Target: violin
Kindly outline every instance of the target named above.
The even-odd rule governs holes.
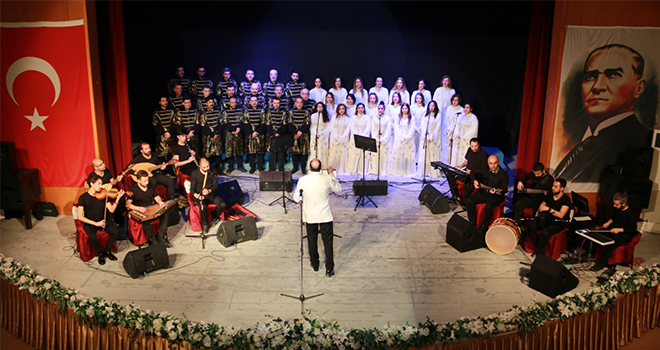
[[[101,190],[93,195],[99,200],[104,200],[108,198],[112,199],[116,199],[117,198],[120,191],[116,188],[106,189],[107,188],[102,188]]]

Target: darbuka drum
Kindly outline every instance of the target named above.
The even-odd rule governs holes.
[[[516,223],[514,220],[507,218],[500,218],[493,222],[493,223],[487,232],[485,238],[488,248],[494,252],[503,255],[508,254],[514,250],[518,243],[521,233],[520,227]]]

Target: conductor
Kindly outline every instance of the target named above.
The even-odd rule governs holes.
[[[294,191],[294,201],[300,203],[303,208],[303,220],[306,224],[309,254],[312,267],[315,271],[319,271],[319,256],[317,243],[319,230],[321,233],[325,251],[326,263],[326,275],[331,278],[334,274],[333,243],[333,218],[330,207],[329,196],[330,192],[338,192],[342,190],[341,185],[333,173],[333,167],[328,167],[328,174],[321,174],[322,165],[320,160],[315,158],[310,163],[310,173],[300,178]]]

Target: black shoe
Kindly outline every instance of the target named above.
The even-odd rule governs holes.
[[[311,264],[313,265],[311,265],[314,271],[317,272],[319,271],[319,266],[317,265]]]
[[[98,261],[99,265],[105,265],[106,261],[104,252],[103,254],[102,252],[98,257]]]
[[[305,168],[301,168],[302,175],[303,174],[307,174],[307,169]]]
[[[334,270],[326,270],[326,276],[331,277],[335,275]]]
[[[293,174],[297,173],[299,169],[296,167],[294,167],[291,171],[292,175]]]
[[[597,263],[589,269],[591,270],[589,271],[592,271],[596,272],[602,270],[604,267],[604,265],[600,265]]]
[[[256,172],[256,168],[251,168],[249,172],[250,174],[254,174]]]
[[[106,252],[105,255],[106,258],[112,261],[117,261],[118,259],[115,255],[110,252]]]

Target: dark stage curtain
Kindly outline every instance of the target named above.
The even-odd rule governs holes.
[[[553,22],[554,2],[548,1],[534,1],[532,9],[532,17],[528,45],[526,69],[519,136],[516,178],[520,177],[525,173],[531,171],[533,164],[539,160],[546,94],[546,89]]]

